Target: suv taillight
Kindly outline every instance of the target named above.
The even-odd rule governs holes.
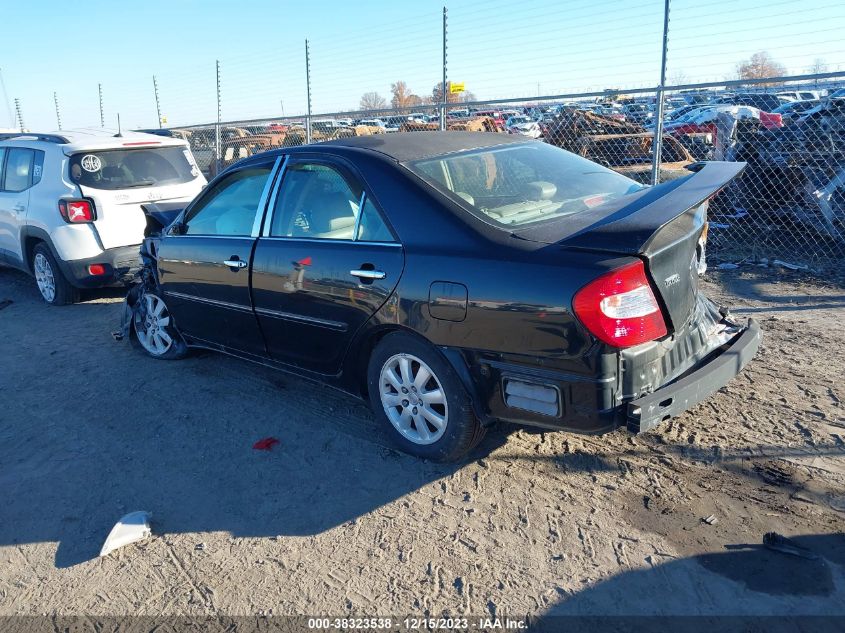
[[[605,343],[620,348],[629,347],[660,338],[668,333],[659,305],[647,279],[643,263],[638,261],[607,273],[590,282],[576,293],[573,302],[575,314],[592,334]]]
[[[93,202],[89,200],[83,200],[59,200],[58,205],[60,214],[65,221],[69,223],[88,223],[93,222],[96,218],[95,210]]]

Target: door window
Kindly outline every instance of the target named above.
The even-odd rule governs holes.
[[[349,180],[334,167],[316,163],[295,163],[286,168],[284,178],[274,211],[270,235],[276,237],[288,237],[353,240],[362,191],[361,186]]]
[[[373,242],[393,242],[394,238],[372,201],[367,197],[364,202],[359,229],[356,239],[360,241]]]
[[[271,164],[241,169],[224,178],[212,187],[197,203],[190,211],[185,220],[186,224],[185,235],[250,236],[265,186],[272,170]]]
[[[32,171],[34,154],[34,150],[22,148],[9,148],[5,169],[5,175],[2,190],[12,192],[20,192],[25,190],[33,184],[32,179]]]

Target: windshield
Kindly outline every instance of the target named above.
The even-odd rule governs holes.
[[[187,183],[198,177],[200,173],[188,148],[183,146],[83,152],[70,156],[70,175],[73,182],[86,187],[105,190],[115,190],[139,187],[151,187]]]
[[[630,179],[579,156],[545,143],[532,143],[469,151],[407,163],[408,168],[429,183],[470,209],[480,218],[501,226],[514,227],[581,212],[621,196],[640,190],[642,186]]]

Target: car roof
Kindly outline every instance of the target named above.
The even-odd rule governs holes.
[[[417,131],[398,134],[375,135],[345,138],[322,142],[316,145],[302,147],[313,151],[321,146],[356,148],[378,152],[401,162],[416,160],[447,154],[508,144],[527,143],[526,139],[504,134],[488,132],[440,131]]]
[[[182,139],[131,131],[123,131],[119,137],[116,129],[102,128],[82,128],[71,130],[63,130],[47,132],[24,132],[12,137],[7,138],[2,142],[30,145],[34,143],[42,143],[60,147],[64,153],[69,154],[79,151],[91,151],[101,149],[115,149],[143,144],[166,146],[184,146],[188,144]]]

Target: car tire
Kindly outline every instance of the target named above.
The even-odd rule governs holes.
[[[31,267],[40,294],[47,304],[55,306],[72,304],[79,300],[79,291],[67,280],[48,246],[43,242],[36,245],[33,249]]]
[[[132,331],[130,337],[133,345],[139,348],[151,357],[162,360],[176,360],[184,357],[188,351],[187,345],[175,326],[173,319],[163,299],[157,292],[143,292],[139,295],[138,302],[132,312],[132,319],[131,323]]]
[[[408,333],[396,332],[384,337],[374,349],[369,359],[367,381],[370,403],[375,415],[386,425],[395,444],[403,451],[421,458],[439,462],[456,462],[478,444],[486,432],[474,415],[470,397],[453,368],[433,346]]]

